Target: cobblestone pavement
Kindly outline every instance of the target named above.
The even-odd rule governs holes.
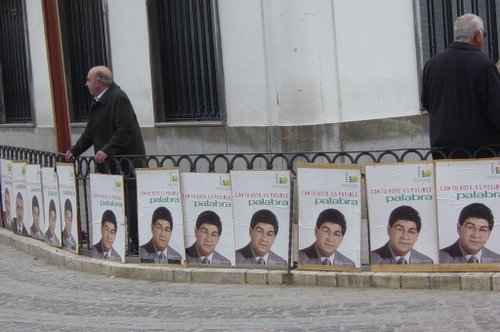
[[[182,283],[158,282],[115,278],[73,271],[47,264],[13,248],[0,243],[0,331],[406,331],[500,331],[500,294],[491,291],[479,292],[432,290],[356,289],[286,286]]]

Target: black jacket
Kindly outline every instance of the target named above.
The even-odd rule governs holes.
[[[500,144],[500,76],[495,64],[479,49],[468,43],[453,42],[448,49],[432,57],[425,65],[423,75],[421,102],[423,107],[430,113],[430,142],[432,147],[475,147],[489,145]]]
[[[142,136],[135,112],[129,99],[125,93],[113,82],[108,89],[99,100],[92,103],[90,109],[90,116],[85,130],[77,142],[70,150],[76,158],[93,145],[95,152],[101,150],[109,155],[145,155],[145,148]],[[100,172],[104,172],[104,165],[100,164],[96,169]],[[116,173],[112,168],[111,172]]]

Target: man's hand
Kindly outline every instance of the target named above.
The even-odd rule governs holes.
[[[65,160],[68,162],[73,162],[74,160],[74,156],[70,150],[67,150],[65,154]]]
[[[96,161],[97,164],[101,164],[105,162],[109,155],[101,150],[100,150],[96,153],[95,157]]]

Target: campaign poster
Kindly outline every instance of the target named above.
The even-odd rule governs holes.
[[[13,204],[12,181],[13,174],[12,173],[12,161],[5,159],[0,159],[0,177],[2,193],[2,215],[3,227],[8,229],[12,229],[12,223],[13,213],[12,208]]]
[[[60,206],[57,174],[53,167],[43,167],[41,170],[42,186],[44,213],[44,218],[46,222],[46,227],[44,231],[45,242],[51,245],[61,247],[61,223]]]
[[[180,186],[180,176],[178,168],[152,168],[150,169],[137,169],[137,196],[139,228],[139,255],[141,263],[164,264],[186,264],[185,255],[183,217]]]
[[[77,215],[76,184],[74,170],[74,165],[69,163],[57,163],[56,168],[58,176],[59,191],[60,197],[60,208],[62,219],[62,247],[75,253],[79,252],[78,240],[79,230],[78,232]]]
[[[26,167],[26,184],[27,198],[25,206],[26,208],[25,214],[26,226],[31,237],[41,240],[45,240],[44,231],[47,227],[45,220],[42,193],[41,169],[39,164],[28,164]]]
[[[92,217],[92,257],[108,260],[125,262],[125,247],[127,236],[125,218],[124,181],[123,176],[119,175],[97,174],[90,174],[91,195]]]
[[[434,170],[432,162],[372,164],[365,166],[367,206],[370,235],[370,259],[373,271],[433,271],[438,261],[436,206],[434,179]]]
[[[13,183],[12,181],[13,190],[13,194],[11,197],[11,206],[13,218],[12,229],[14,233],[25,236],[30,236],[26,226],[27,221],[25,217],[27,194],[26,187],[26,163],[22,161],[15,161],[12,163]]]
[[[439,228],[439,263],[448,270],[481,270],[500,271],[500,225],[498,221],[500,217],[500,159],[477,159],[475,160],[436,161],[436,181]]]
[[[204,173],[181,173],[181,182],[184,219],[184,225],[186,252],[186,256],[188,264],[206,264],[210,266],[229,266],[235,264],[235,255],[230,174]]]
[[[361,266],[361,178],[360,165],[311,164],[298,164],[297,171],[299,215],[298,269],[355,270],[360,270]]]
[[[246,266],[251,265],[258,267],[286,268],[288,264],[289,232],[290,222],[290,171],[231,171],[231,177],[235,243],[235,260],[236,266]]]

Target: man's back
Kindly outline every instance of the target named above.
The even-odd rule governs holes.
[[[425,66],[423,75],[421,105],[428,110],[430,115],[430,142],[432,147],[451,148],[442,150],[445,156],[456,158],[471,155],[478,157],[491,156],[488,152],[484,155],[485,150],[480,154],[474,154],[479,147],[500,144],[500,76],[493,62],[485,55],[481,51],[487,36],[482,19],[474,14],[468,13],[456,18],[453,29],[454,41],[447,50],[433,57]],[[461,153],[450,155],[451,149],[466,148],[467,155]],[[441,158],[441,154],[436,151],[432,156]]]
[[[427,109],[430,115],[430,141],[432,147],[475,147],[487,145],[500,144],[500,78],[494,63],[476,47],[468,43],[462,42],[453,42],[448,49],[438,54],[429,60],[425,66],[423,75],[422,106]]]

